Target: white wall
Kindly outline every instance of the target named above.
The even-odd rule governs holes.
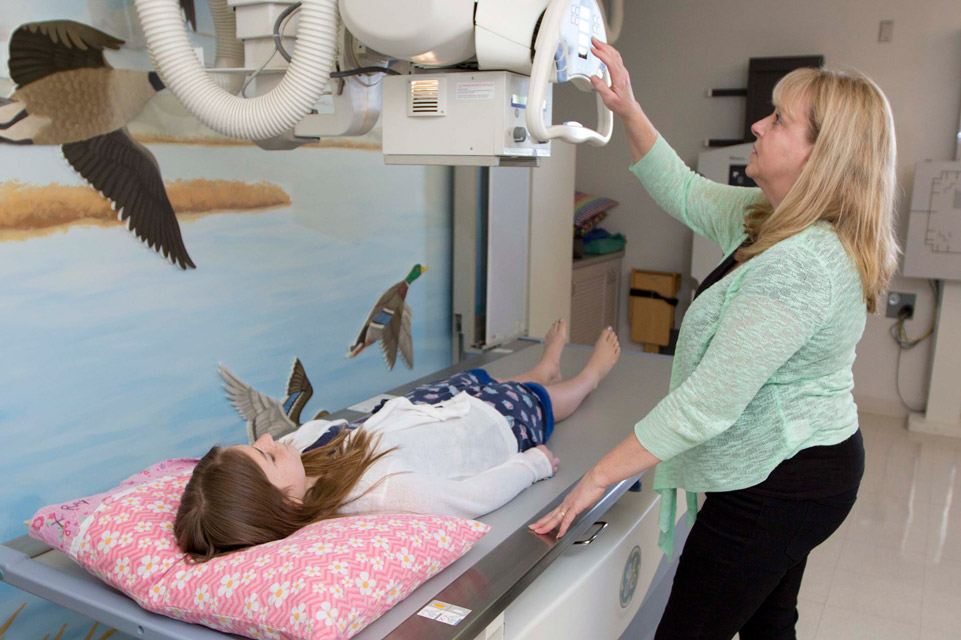
[[[707,138],[739,138],[743,127],[744,101],[740,98],[706,98],[707,88],[745,87],[749,57],[824,54],[828,67],[855,68],[871,76],[887,94],[893,110],[898,138],[898,174],[901,191],[901,241],[905,238],[914,164],[921,159],[952,160],[961,104],[961,8],[956,0],[918,0],[910,3],[891,0],[810,0],[803,2],[744,0],[658,0],[627,2],[624,30],[617,44],[632,75],[634,93],[662,135],[692,167]],[[661,211],[627,170],[630,158],[619,123],[611,143],[601,149],[585,146],[578,152],[577,189],[613,197],[622,203],[602,226],[628,237],[625,272],[632,267],[689,273],[691,232]],[[877,315],[869,318],[854,369],[857,399],[864,409],[892,413],[904,413],[895,385],[896,345],[887,333],[891,321]],[[931,345],[927,342],[901,356],[901,389],[906,401],[919,408],[925,404]],[[924,333],[931,318],[933,299],[925,280],[896,277],[890,288],[919,294],[915,318],[905,326],[912,337]],[[595,123],[592,98],[563,86],[555,94],[555,119]],[[894,20],[893,42],[878,43],[879,21]],[[620,333],[628,336],[626,288],[622,293]]]
[[[555,320],[562,318],[570,322],[571,312],[572,271],[569,267],[573,248],[573,238],[568,224],[573,215],[573,206],[577,145],[554,140],[550,157],[541,161],[541,165],[531,172],[531,188],[528,313],[528,335],[540,338],[545,335]]]

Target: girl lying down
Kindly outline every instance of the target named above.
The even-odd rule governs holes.
[[[544,354],[537,366],[527,373],[498,382],[480,368],[418,387],[406,395],[386,402],[360,425],[315,420],[304,424],[297,431],[276,441],[267,433],[251,445],[212,448],[198,463],[187,485],[175,521],[174,533],[181,549],[200,562],[221,554],[287,537],[308,524],[343,515],[410,512],[474,518],[498,508],[534,482],[553,475],[559,462],[545,446],[555,422],[568,418],[615,364],[620,352],[618,338],[610,327],[602,332],[585,367],[571,380],[560,379],[560,356],[566,340],[566,323],[557,321],[546,336]]]

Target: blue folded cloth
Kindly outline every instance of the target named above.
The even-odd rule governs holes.
[[[583,239],[586,244],[596,240],[606,238],[612,236],[609,232],[603,229],[599,228],[595,228],[583,236]]]

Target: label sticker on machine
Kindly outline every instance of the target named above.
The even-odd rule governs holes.
[[[436,600],[434,600],[418,612],[418,615],[424,617],[451,625],[456,625],[466,617],[472,610]]]
[[[495,82],[462,82],[457,83],[456,94],[456,99],[461,100],[488,100],[494,98],[495,86]]]

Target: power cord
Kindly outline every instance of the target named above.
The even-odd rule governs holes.
[[[900,386],[900,373],[901,353],[905,350],[903,347],[898,349],[896,369],[896,387],[899,398],[903,405],[913,412],[919,413],[924,412],[925,408],[924,406],[920,407],[913,407],[903,397]]]
[[[253,81],[265,68],[278,52],[275,50],[256,71],[248,77],[241,89],[240,94],[242,98],[247,98],[246,91],[248,87]]]
[[[284,9],[278,16],[275,22],[273,30],[273,39],[275,44],[275,48],[288,63],[293,59],[283,46],[282,39],[282,34],[285,27],[281,24],[301,7],[301,2],[297,2]]]
[[[898,350],[896,366],[896,388],[900,401],[912,412],[923,412],[925,407],[917,408],[912,406],[905,401],[900,388],[900,368],[902,352],[913,348],[928,338],[933,334],[940,302],[940,289],[938,280],[928,280],[934,296],[934,307],[931,318],[931,322],[927,331],[921,336],[917,338],[910,338],[904,327],[904,323],[912,310],[906,307],[899,312],[898,319],[890,328],[890,334],[898,345]]]
[[[285,9],[280,13],[275,21],[273,29],[273,38],[275,46],[275,53],[279,53],[286,62],[291,62],[292,57],[283,45],[282,35],[286,27],[286,23],[301,6],[301,2],[296,2]],[[341,79],[354,76],[376,74],[400,75],[398,71],[387,67],[371,66],[366,66],[342,71],[330,72],[330,78],[336,78]],[[358,79],[361,84],[368,87],[374,87],[380,80],[372,83],[368,83]]]
[[[348,70],[331,72],[329,77],[336,78],[340,78],[361,75],[380,73],[391,75],[401,75],[397,70],[385,67],[371,66],[367,66]]]
[[[274,37],[275,49],[271,54],[263,63],[245,82],[240,93],[241,97],[247,98],[246,91],[251,82],[262,72],[278,52],[289,62],[290,58],[283,49],[280,43],[279,33],[282,33],[286,27],[286,23],[292,16],[296,9],[300,8],[300,2],[290,6],[282,12],[276,21],[274,27]]]

